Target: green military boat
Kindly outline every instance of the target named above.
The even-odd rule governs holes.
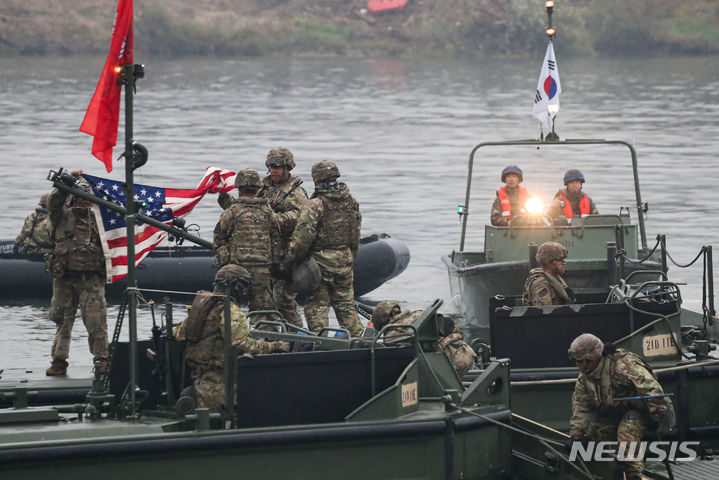
[[[647,206],[641,197],[637,151],[631,143],[621,140],[589,139],[561,139],[552,126],[551,133],[538,139],[480,142],[470,151],[464,204],[458,208],[462,223],[459,248],[442,258],[448,272],[452,300],[459,313],[457,322],[483,358],[510,358],[511,407],[513,414],[531,419],[557,430],[568,431],[571,414],[571,397],[578,371],[566,353],[571,341],[582,333],[591,333],[608,342],[643,356],[654,369],[665,391],[672,395],[677,417],[677,428],[661,439],[696,442],[703,459],[676,466],[670,472],[661,464],[648,465],[650,478],[719,478],[719,466],[709,458],[719,447],[719,396],[716,388],[719,364],[715,350],[719,332],[713,296],[712,246],[702,246],[693,262],[704,261],[701,313],[683,307],[680,286],[668,276],[668,254],[666,237],[658,235],[654,247],[648,245],[645,222]],[[588,215],[561,225],[540,211],[512,218],[508,226],[485,225],[483,250],[467,249],[467,239],[475,233],[468,225],[472,185],[477,172],[487,171],[479,161],[494,154],[495,158],[522,158],[523,164],[537,162],[542,165],[561,164],[557,158],[606,163],[608,158],[632,171],[635,203],[632,209],[616,205],[616,214]],[[569,250],[564,277],[576,296],[575,304],[533,307],[522,303],[522,292],[531,268],[539,267],[535,258],[539,244],[549,241],[559,242]],[[551,29],[551,7],[547,1]]]

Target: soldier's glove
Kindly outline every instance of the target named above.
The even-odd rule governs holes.
[[[564,447],[567,453],[570,453],[574,444],[575,443],[579,443],[585,446],[588,444],[589,440],[587,437],[583,436],[578,438],[571,437],[564,442]]]
[[[664,417],[664,413],[660,411],[656,411],[649,414],[647,422],[647,427],[650,432],[656,432],[659,428],[662,423]]]
[[[291,351],[291,347],[289,343],[288,342],[280,341],[274,341],[276,342],[272,342],[272,351],[275,353],[287,353]]]

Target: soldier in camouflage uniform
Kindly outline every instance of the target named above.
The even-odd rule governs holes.
[[[46,193],[41,198],[39,205],[25,220],[22,230],[16,238],[13,245],[13,252],[23,254],[44,254],[52,250],[54,246],[51,237],[51,225],[47,210],[47,204],[50,193]]]
[[[525,284],[522,298],[524,305],[540,306],[545,305],[559,305],[575,303],[574,295],[561,276],[565,270],[565,260],[567,256],[567,249],[560,244],[555,242],[546,242],[539,247],[535,258],[543,267],[531,269]]]
[[[280,228],[281,256],[285,255],[288,247],[290,238],[295,227],[300,210],[308,199],[306,191],[300,186],[302,180],[289,172],[296,166],[291,150],[281,147],[270,149],[267,155],[265,165],[270,173],[262,181],[262,187],[257,196],[268,200],[276,215]],[[297,291],[293,289],[291,280],[288,273],[282,270],[282,262],[278,262],[272,269],[272,293],[275,306],[285,319],[297,326],[303,326],[302,320],[296,300]],[[228,208],[233,199],[227,194],[220,194],[218,202],[222,208]]]
[[[53,277],[53,294],[50,310],[50,319],[56,323],[57,328],[51,351],[52,364],[45,374],[49,376],[66,374],[71,335],[78,305],[87,331],[90,351],[93,355],[95,364],[104,371],[108,356],[108,345],[105,291],[106,270],[104,253],[92,204],[58,189],[53,189],[48,200],[48,208],[55,245],[54,250],[46,255],[46,269]],[[82,179],[76,186],[90,193],[90,186]],[[72,175],[79,177],[83,171],[73,171]]]
[[[463,334],[455,325],[452,319],[448,317],[442,317],[444,322],[444,332],[450,331],[448,335],[438,337],[438,344],[450,360],[460,378],[464,376],[474,365],[476,354],[470,346],[465,343]],[[371,324],[377,332],[388,324],[406,325],[411,324],[424,312],[423,310],[409,311],[402,312],[398,303],[391,301],[383,301],[378,303],[372,313]],[[396,341],[395,339],[391,339],[392,333],[390,333],[387,342]]]
[[[261,187],[260,176],[255,170],[245,169],[236,174],[235,184],[240,196],[221,215],[215,230],[213,246],[219,265],[235,264],[244,266],[251,274],[253,280],[249,290],[249,310],[275,310],[272,294],[270,272],[271,264],[279,262],[280,248],[280,230],[276,216],[265,198],[257,198],[256,193]],[[272,320],[267,315],[252,315],[251,320],[253,325],[262,320]]]
[[[615,398],[662,395],[663,391],[650,367],[640,356],[609,344],[605,345],[594,335],[585,333],[575,339],[569,349],[569,354],[575,361],[580,371],[572,398],[572,411],[570,437],[576,441],[592,440],[625,442],[625,452],[631,452],[628,442],[639,442],[649,429],[657,430],[669,408],[665,398],[655,398],[644,400],[616,401]],[[628,480],[642,479],[643,460],[637,457],[635,461],[618,462],[615,478],[621,478],[624,472]],[[634,453],[640,447],[636,443]]]
[[[189,315],[177,329],[175,336],[176,340],[185,342],[185,356],[193,382],[193,391],[197,407],[216,409],[225,403],[224,376],[224,303],[222,294],[227,286],[232,287],[231,316],[232,344],[240,353],[255,354],[266,354],[276,352],[289,352],[289,344],[285,342],[270,342],[253,339],[249,334],[246,317],[237,303],[238,299],[245,295],[252,281],[250,273],[241,266],[230,264],[220,268],[214,279],[214,292],[199,291],[193,302]]]
[[[335,163],[326,160],[313,164],[312,175],[316,188],[311,198],[302,209],[288,249],[286,261],[290,265],[302,261],[308,254],[313,256],[319,266],[321,273],[321,279],[319,287],[309,294],[304,310],[309,330],[316,332],[328,325],[329,307],[333,307],[339,324],[348,329],[352,336],[360,336],[363,329],[353,305],[353,262],[360,243],[361,216],[358,203],[351,195],[347,185],[336,181],[340,173]]]

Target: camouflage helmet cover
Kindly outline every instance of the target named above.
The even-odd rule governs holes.
[[[523,172],[518,166],[514,165],[509,165],[502,170],[501,175],[501,180],[504,184],[505,180],[505,177],[510,174],[516,174],[519,178],[519,183],[523,182]]]
[[[337,178],[341,176],[339,170],[337,166],[334,162],[327,160],[323,160],[316,163],[312,167],[311,172],[313,181],[318,182],[323,182],[336,180]]]
[[[293,156],[292,152],[288,149],[283,147],[277,147],[271,149],[268,153],[266,159],[265,165],[268,167],[273,166],[279,167],[283,167],[288,169],[288,171],[293,169],[296,165]]]
[[[39,202],[39,206],[43,208],[47,208],[49,197],[50,193],[45,193],[41,198]]]
[[[571,344],[568,352],[572,359],[577,360],[582,360],[586,359],[591,360],[598,360],[602,354],[604,346],[603,342],[597,337],[588,333],[584,333],[576,338]]]
[[[537,249],[536,259],[541,265],[545,265],[557,260],[563,260],[567,257],[568,253],[567,249],[562,245],[556,242],[545,242]]]
[[[386,325],[389,323],[390,317],[394,308],[400,309],[399,304],[393,301],[380,301],[375,307],[372,313],[371,317],[371,321],[375,329],[379,331]]]
[[[565,187],[570,181],[580,181],[582,184],[585,183],[585,178],[581,171],[577,169],[571,169],[566,171],[563,179]]]
[[[244,267],[234,264],[228,264],[219,269],[214,278],[214,285],[217,287],[222,287],[228,285],[235,287],[239,284],[242,288],[246,288],[252,283],[252,276]]]
[[[234,186],[239,189],[241,188],[254,187],[258,189],[262,186],[261,180],[258,172],[252,169],[243,169],[237,173],[235,179]]]

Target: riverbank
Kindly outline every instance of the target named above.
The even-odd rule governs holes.
[[[170,56],[199,55],[240,56],[293,55],[336,55],[364,57],[463,56],[527,56],[543,49],[546,39],[541,33],[547,20],[541,0],[504,0],[500,2],[459,0],[410,0],[403,10],[373,14],[366,9],[366,0],[209,0],[199,3],[192,0],[135,0],[136,52]],[[678,3],[665,0],[606,0],[601,2],[557,0],[555,20],[563,54],[634,55],[677,53],[702,54],[719,52],[719,4],[711,0]],[[47,0],[30,4],[24,0],[4,0],[0,5],[0,55],[53,55],[106,53],[117,0]]]

